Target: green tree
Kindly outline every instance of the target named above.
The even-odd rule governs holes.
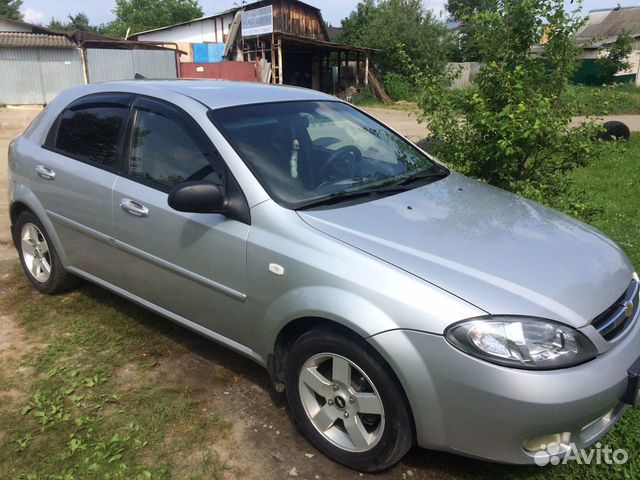
[[[98,32],[98,27],[91,25],[88,17],[85,13],[81,12],[75,15],[67,15],[68,22],[65,22],[52,18],[48,26],[50,29],[69,32],[74,31],[80,31],[96,33]]]
[[[477,62],[482,60],[479,49],[474,40],[475,35],[474,26],[474,22],[468,20],[470,16],[483,11],[492,10],[496,8],[496,0],[449,0],[446,6],[449,15],[452,20],[457,20],[461,22],[461,26],[455,33],[456,37],[454,39],[455,46],[450,60],[461,62]]]
[[[115,20],[104,26],[104,33],[116,37],[123,38],[127,32],[133,33],[165,26],[194,19],[203,16],[204,12],[197,0],[116,0],[116,6],[113,11],[116,16]]]
[[[482,11],[489,10],[495,7],[495,0],[447,0],[446,9],[452,19],[460,20],[465,17]]]
[[[601,81],[604,83],[612,83],[616,74],[630,68],[629,57],[632,51],[634,42],[634,38],[626,32],[622,32],[615,41],[605,46],[606,55],[598,59],[597,62],[600,69]]]
[[[362,0],[350,16],[342,21],[343,33],[337,41],[358,46],[374,48],[380,50],[373,58],[376,68],[383,74],[390,72],[404,73],[397,45],[402,43],[418,68],[441,72],[446,64],[447,55],[451,47],[450,37],[444,25],[435,18],[431,12],[424,9],[421,0]]]
[[[23,16],[19,8],[22,6],[22,0],[0,0],[0,16],[16,20],[22,20]]]
[[[432,140],[430,149],[443,160],[463,173],[542,202],[569,197],[570,187],[565,173],[580,165],[586,164],[597,152],[597,143],[593,140],[597,129],[592,123],[574,129],[571,124],[574,100],[571,96],[570,79],[578,63],[579,51],[573,37],[583,24],[578,11],[566,11],[562,0],[498,0],[494,9],[473,14],[468,20],[473,26],[474,39],[485,62],[471,90],[453,92],[448,88],[451,78],[437,76],[414,67],[413,72],[421,93],[422,119],[428,122]],[[541,54],[532,54],[532,47],[540,43],[544,35],[547,41]],[[411,66],[410,57],[405,56],[403,60]]]

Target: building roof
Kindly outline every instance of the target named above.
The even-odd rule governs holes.
[[[610,9],[600,9],[589,11],[589,18],[585,26],[578,32],[577,39],[578,44],[582,45],[586,44],[585,48],[599,49],[603,44],[614,42],[621,33],[626,32],[635,37],[640,37],[640,6],[634,7],[618,7]]]
[[[31,32],[34,33],[56,35],[64,35],[64,32],[62,32],[44,27],[40,25],[36,25],[22,21],[11,19],[7,17],[0,16],[0,20],[14,25],[31,29]]]
[[[239,10],[251,10],[272,3],[270,0],[261,0],[256,2],[232,8],[224,11],[182,22],[166,26],[133,33],[128,36],[132,37],[154,32],[171,29],[176,27],[207,20],[229,14],[234,14]],[[320,9],[311,5],[305,3],[299,0],[292,0],[309,8],[320,12]]]
[[[343,33],[343,28],[339,27],[329,26],[327,26],[327,31],[329,40],[332,41]]]
[[[173,28],[199,22],[226,15],[235,13],[241,7],[236,7],[220,12],[209,15],[207,15],[190,20],[177,23],[165,26],[147,30],[133,33],[130,34],[128,38],[135,37],[145,34],[155,32],[172,29]]]
[[[0,32],[0,47],[14,47],[23,48],[36,47],[59,48],[74,48],[75,44],[70,41],[65,35],[56,35],[33,33],[11,32]]]

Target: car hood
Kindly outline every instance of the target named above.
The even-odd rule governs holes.
[[[396,195],[354,205],[322,210],[299,211],[300,217],[311,226],[331,236],[379,258],[451,293],[491,314],[510,314],[534,316],[561,321],[576,327],[582,327],[609,307],[625,290],[632,278],[633,270],[627,257],[615,243],[596,230],[553,210],[496,188],[472,180],[452,172],[446,179]]]

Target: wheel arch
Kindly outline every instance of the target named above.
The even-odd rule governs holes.
[[[46,231],[55,248],[61,263],[65,268],[68,264],[68,260],[64,249],[53,223],[47,214],[47,212],[31,190],[26,185],[18,185],[12,193],[9,208],[12,238],[17,249],[18,234],[15,230],[15,224],[20,214],[27,211],[36,216]]]
[[[364,337],[354,330],[337,321],[319,316],[303,316],[290,321],[281,328],[276,337],[272,353],[268,355],[267,367],[276,391],[283,392],[288,351],[298,338],[311,330],[318,329],[343,334],[366,344],[392,376],[402,396],[412,424],[414,441],[416,437],[416,428],[415,417],[405,389],[399,377],[381,352]]]

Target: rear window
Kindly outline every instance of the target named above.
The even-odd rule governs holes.
[[[58,150],[80,160],[88,160],[111,168],[117,164],[120,153],[124,129],[129,113],[128,106],[110,105],[108,106],[89,106],[77,108],[71,108],[65,111],[60,119],[54,146]]]

